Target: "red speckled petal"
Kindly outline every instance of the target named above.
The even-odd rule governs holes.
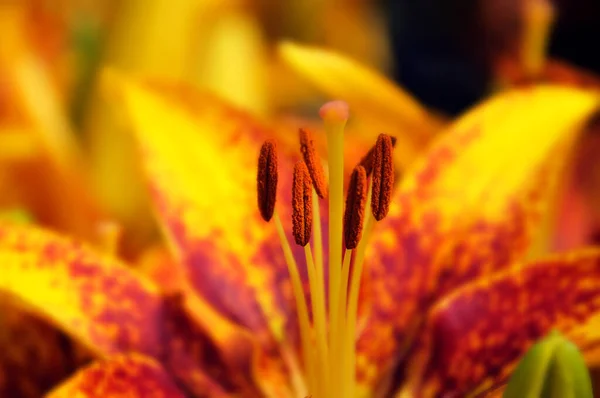
[[[377,227],[367,255],[367,268],[372,273],[371,288],[372,316],[359,342],[359,377],[364,385],[372,385],[389,370],[419,324],[422,316],[432,301],[468,281],[506,267],[525,253],[544,214],[557,178],[581,123],[597,107],[597,98],[594,94],[558,87],[542,86],[507,93],[494,98],[471,111],[452,126],[405,178],[395,195],[389,216]]]
[[[498,383],[506,380],[520,356],[537,340],[552,329],[557,329],[581,348],[586,355],[586,350],[594,350],[600,341],[600,252],[599,248],[556,256],[529,264],[515,266],[496,275],[473,282],[457,290],[434,306],[427,320],[424,332],[420,337],[418,347],[409,361],[410,367],[404,393],[426,396],[461,396],[468,392],[486,390]]]
[[[46,317],[59,327],[70,332],[80,341],[97,353],[108,354],[134,349],[154,356],[158,355],[161,346],[159,328],[162,317],[162,302],[154,285],[139,276],[115,260],[97,254],[89,248],[65,238],[31,227],[0,223],[0,262],[2,269],[0,276],[0,290],[20,299],[37,314]]]
[[[123,354],[111,357],[103,361],[92,364],[79,372],[47,395],[47,398],[70,398],[74,397],[87,398],[102,398],[106,397],[119,398],[141,398],[145,397],[164,398],[185,398],[185,395],[181,392],[167,373],[155,360],[138,354]],[[216,398],[226,395],[210,395]]]
[[[210,96],[203,95],[185,87],[163,84],[138,84],[109,74],[107,79],[123,101],[140,145],[143,162],[157,214],[179,258],[183,259],[191,284],[200,295],[231,320],[252,330],[263,348],[277,356],[277,343],[284,345],[296,341],[296,323],[295,308],[283,255],[273,223],[266,223],[261,219],[256,202],[256,171],[259,146],[272,133],[259,123]],[[280,146],[279,155],[279,191],[277,209],[285,224],[291,226],[291,161]]]
[[[203,319],[205,325],[210,324],[212,336],[219,336],[216,341],[205,332],[176,298],[163,299],[156,286],[116,260],[98,254],[86,246],[33,227],[0,224],[0,262],[2,269],[0,276],[0,291],[16,298],[36,315],[60,328],[100,357],[130,351],[140,352],[161,361],[167,370],[191,391],[219,390],[237,391],[241,389],[251,391],[250,373],[251,347],[244,350],[251,339],[213,311],[210,318]],[[222,347],[230,348],[231,352],[223,352]]]

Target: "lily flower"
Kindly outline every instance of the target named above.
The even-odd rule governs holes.
[[[311,183],[323,182],[309,132],[302,135],[302,149],[280,147],[275,168],[274,144],[262,144],[273,136],[267,127],[216,99],[177,85],[138,82],[108,73],[109,91],[128,117],[137,140],[155,210],[175,258],[164,265],[180,276],[178,293],[163,294],[164,280],[152,280],[118,260],[72,240],[34,227],[4,223],[0,225],[0,291],[63,332],[97,361],[54,389],[48,396],[181,396],[306,397],[449,396],[481,393],[506,381],[519,357],[541,336],[555,328],[579,346],[589,361],[595,360],[597,304],[600,294],[600,250],[588,249],[530,261],[526,258],[580,125],[599,103],[595,94],[563,87],[534,87],[506,93],[484,103],[452,125],[408,172],[392,194],[391,137],[380,136],[371,158],[372,212],[367,208],[368,160],[350,177],[347,222],[344,230],[343,130],[348,111],[341,103],[330,104],[322,110],[328,139],[328,185],[320,200]],[[263,187],[257,207],[257,154],[262,145],[258,185]],[[277,214],[269,224],[264,221],[272,211]]]

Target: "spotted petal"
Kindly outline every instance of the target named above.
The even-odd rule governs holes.
[[[119,93],[130,119],[142,152],[142,158],[156,210],[167,237],[179,258],[183,261],[192,287],[213,306],[232,321],[253,331],[263,349],[274,354],[280,346],[295,343],[295,309],[291,295],[288,273],[274,226],[263,221],[260,217],[256,203],[256,170],[258,150],[262,140],[271,135],[269,130],[246,115],[226,105],[214,98],[177,85],[134,83],[112,74],[107,74],[107,85]],[[291,220],[291,159],[279,151],[280,181],[278,211],[284,220]]]
[[[47,395],[47,398],[68,398],[73,397],[90,398],[117,397],[128,398],[139,398],[151,396],[158,398],[184,398],[185,396],[166,372],[156,361],[138,354],[131,354],[127,355],[116,355],[100,362],[95,363],[79,372]],[[222,397],[226,395],[215,394],[210,397]]]
[[[438,396],[444,393],[459,395],[484,390],[506,381],[520,356],[537,340],[553,328],[558,330],[580,347],[585,355],[597,349],[600,336],[598,325],[600,318],[600,250],[591,249],[586,251],[564,254],[529,264],[514,266],[496,275],[473,282],[459,289],[436,304],[427,320],[424,333],[411,362],[411,368],[404,393],[421,393],[425,396]]]
[[[161,301],[154,285],[136,276],[132,271],[112,260],[98,256],[86,247],[42,231],[24,226],[1,224],[0,229],[0,261],[2,268],[0,275],[0,290],[24,301],[33,311],[51,319],[57,325],[66,330],[72,331],[86,346],[99,353],[113,353],[128,349],[134,349],[157,356],[160,348],[158,330],[161,314]]]
[[[435,298],[474,278],[502,269],[524,255],[533,239],[533,233],[540,222],[551,197],[551,193],[580,123],[596,108],[597,99],[593,94],[564,88],[548,86],[510,92],[490,100],[462,118],[451,127],[406,177],[395,196],[389,217],[381,224],[371,246],[369,267],[372,273],[372,318],[359,343],[361,353],[359,378],[374,381],[393,366],[392,360],[417,329],[419,317]]]
[[[251,341],[246,335],[210,309],[199,299],[189,303],[183,301],[177,296],[165,299],[159,294],[156,286],[116,260],[97,254],[89,247],[35,228],[2,223],[0,227],[0,261],[2,268],[0,275],[0,292],[16,299],[16,304],[60,329],[87,348],[98,358],[124,352],[136,351],[159,360],[172,375],[189,390],[194,392],[218,389],[252,391],[252,384],[249,380],[253,350]],[[194,308],[205,306],[201,321],[194,316]],[[201,325],[210,324],[213,340]]]

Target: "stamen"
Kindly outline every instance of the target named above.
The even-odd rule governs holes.
[[[365,207],[367,196],[367,175],[364,167],[359,165],[354,170],[351,176],[346,201],[346,207],[344,217],[344,229],[345,245],[346,249],[353,249],[357,246],[361,236],[365,212]]]
[[[316,286],[311,288],[311,298],[316,306],[316,310],[313,308],[318,355],[321,365],[319,368],[320,375],[327,375],[329,371],[329,349],[327,343],[327,326],[324,273],[323,265],[322,238],[320,212],[318,196],[313,188],[313,208],[314,214],[313,231],[314,235],[313,240],[313,245],[315,253],[315,260],[313,261],[309,246],[305,246],[307,265],[308,267],[313,266],[316,271]],[[320,380],[320,395],[313,395],[314,398],[330,396],[329,390],[330,386],[325,380]]]
[[[368,151],[366,155],[365,154],[361,160],[360,159],[359,165],[364,167],[368,176],[370,176],[372,172],[373,164],[373,157],[375,150],[375,146]],[[397,141],[396,137],[392,136],[390,136],[392,142],[392,146],[395,147]]]
[[[342,380],[349,390],[348,396],[351,397],[355,396],[355,384],[356,350],[355,346],[356,334],[356,326],[358,318],[358,302],[367,242],[372,229],[374,218],[367,213],[365,219],[364,237],[359,243],[357,248],[349,286],[347,314],[347,328],[344,338],[344,350],[348,356],[344,364],[345,368],[343,372],[345,376]],[[372,201],[372,190],[369,190],[367,200],[367,207]]]
[[[276,146],[275,142],[271,140],[266,140],[261,147],[258,162],[257,184],[258,206],[262,217],[265,221],[269,221],[272,217],[275,208],[278,177],[278,164]]]
[[[373,158],[372,196],[371,206],[374,218],[380,222],[388,213],[391,201],[394,178],[393,161],[392,152],[393,148],[390,135],[380,134],[377,141]]]
[[[318,155],[315,148],[313,136],[308,130],[300,129],[299,131],[301,150],[303,157],[307,167],[315,189],[319,197],[323,199],[327,196],[327,186],[324,171],[321,163],[318,158]]]
[[[328,361],[327,338],[326,340],[325,306],[323,292],[318,290],[318,277],[316,272],[315,265],[309,245],[304,246],[311,301],[316,344],[316,350],[313,349],[316,363],[314,365],[315,371],[320,376],[324,375],[328,370],[329,366]],[[328,396],[327,390],[328,386],[326,381],[322,376],[315,379],[314,387],[318,393],[316,396]]]
[[[304,296],[304,292],[297,264],[293,255],[290,245],[288,241],[281,221],[279,215],[275,211],[275,222],[276,228],[284,254],[285,261],[290,275],[292,290],[298,311],[298,317],[303,358],[305,371],[308,377],[309,391],[313,391],[316,385],[314,372],[315,370],[315,357],[311,349],[310,326],[310,322],[307,305]]]
[[[301,246],[306,246],[310,240],[312,229],[312,186],[309,173],[305,163],[301,161],[296,163],[294,168],[292,194],[292,200],[293,212],[292,217],[294,238],[296,243]]]

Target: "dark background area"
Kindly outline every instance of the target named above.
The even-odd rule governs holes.
[[[459,113],[485,95],[491,81],[491,55],[507,46],[518,36],[519,26],[518,11],[522,0],[382,0],[390,18],[390,35],[396,64],[395,79],[429,106],[453,115]],[[557,15],[551,37],[549,49],[550,56],[600,74],[600,0],[557,0],[553,2]]]

